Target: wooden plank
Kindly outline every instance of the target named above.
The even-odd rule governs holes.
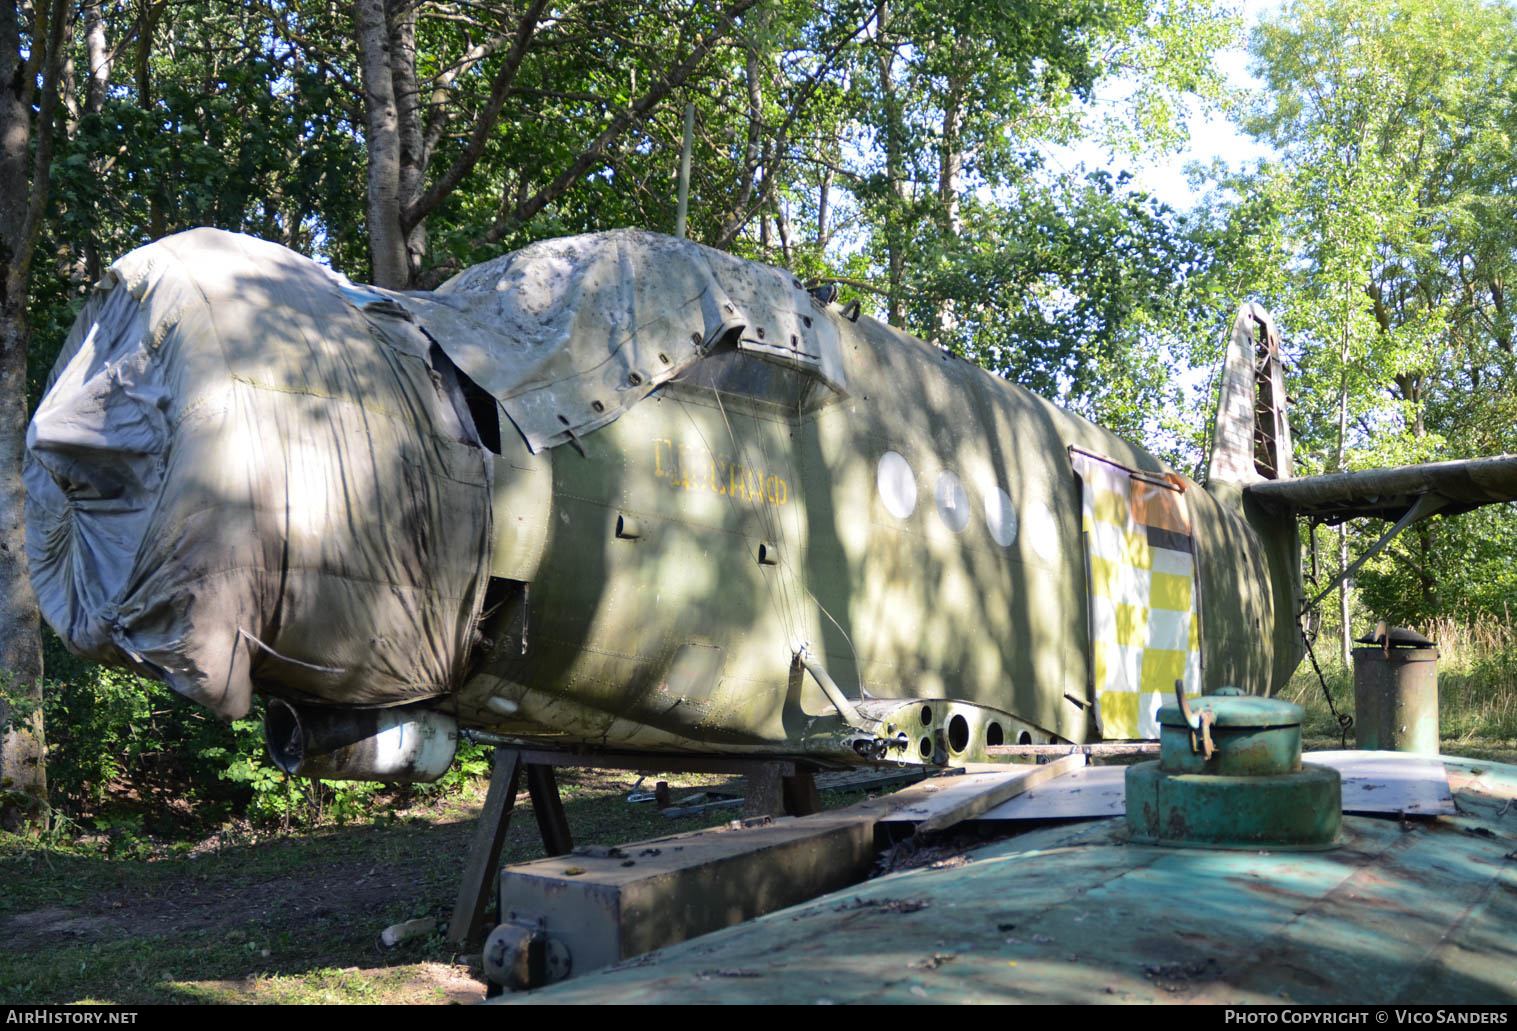
[[[1125,811],[1125,766],[1092,766],[1072,771],[1065,776],[1039,786],[990,809],[977,818],[981,821],[1067,819],[1123,816]]]
[[[975,818],[992,808],[1032,788],[1086,765],[1088,759],[1082,754],[1075,754],[1041,765],[1012,766],[990,772],[974,773],[924,782],[894,794],[892,812],[880,822],[886,824],[914,823],[916,834],[932,832]]]
[[[817,784],[820,791],[831,791],[880,790],[905,786],[922,780],[935,771],[928,768],[911,767],[884,770],[869,768],[821,773],[817,777]]]
[[[547,855],[551,857],[569,854],[573,848],[572,838],[552,767],[533,764],[528,764],[526,770],[528,787],[533,810]]]
[[[754,819],[762,817],[777,817],[783,815],[783,775],[770,764],[761,764],[748,773],[744,781],[742,814],[744,819]]]
[[[525,749],[521,753],[524,762],[532,765],[624,769],[650,773],[669,772],[746,774],[760,766],[769,766],[778,770],[781,776],[794,776],[797,764],[790,761],[779,761],[757,758],[687,757],[672,755],[648,755],[633,753],[588,753],[582,754],[543,749]],[[475,735],[483,741],[484,735]]]
[[[785,815],[802,816],[810,815],[823,811],[819,791],[814,775],[808,772],[802,771],[791,777],[782,777],[782,792]]]
[[[1126,742],[1102,742],[1087,744],[1005,745],[987,747],[985,751],[993,759],[1001,758],[1006,759],[1064,755],[1077,753],[1089,756],[1156,755],[1161,751],[1158,741],[1130,741]]]

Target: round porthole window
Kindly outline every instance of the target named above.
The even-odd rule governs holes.
[[[1009,495],[998,487],[992,487],[985,497],[985,515],[987,527],[992,538],[999,546],[1008,547],[1015,541],[1018,529],[1018,516]]]
[[[917,486],[914,473],[906,459],[896,451],[887,451],[880,459],[877,470],[877,487],[882,503],[888,512],[900,519],[907,519],[913,514],[917,501]]]

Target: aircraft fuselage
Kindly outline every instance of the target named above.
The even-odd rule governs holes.
[[[965,361],[867,318],[841,323],[848,390],[843,395],[806,371],[722,348],[582,441],[535,455],[506,426],[495,491],[494,612],[483,622],[487,642],[459,695],[461,719],[531,737],[632,749],[784,752],[833,706],[791,658],[804,646],[851,696],[957,700],[1000,711],[1005,742],[1086,741],[1102,736],[1095,714],[1086,548],[1082,538],[1080,482],[1070,465],[1071,446],[1159,478],[1174,472],[1149,453]],[[1301,658],[1293,618],[1299,586],[1294,522],[1244,512],[1241,497],[1218,499],[1182,477],[1194,535],[1202,684],[1208,691],[1229,683],[1257,692],[1278,689]]]

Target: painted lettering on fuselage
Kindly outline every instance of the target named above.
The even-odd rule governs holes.
[[[713,454],[704,448],[664,439],[654,439],[654,475],[674,488],[689,491],[704,491],[745,501],[781,506],[789,502],[789,490],[787,482],[777,474],[743,465],[726,456]]]

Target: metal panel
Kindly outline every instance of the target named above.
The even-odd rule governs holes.
[[[1452,814],[1456,812],[1444,763],[1438,759],[1399,753],[1333,750],[1305,753],[1302,760],[1338,769],[1343,778],[1343,810],[1348,813],[1429,815]]]

